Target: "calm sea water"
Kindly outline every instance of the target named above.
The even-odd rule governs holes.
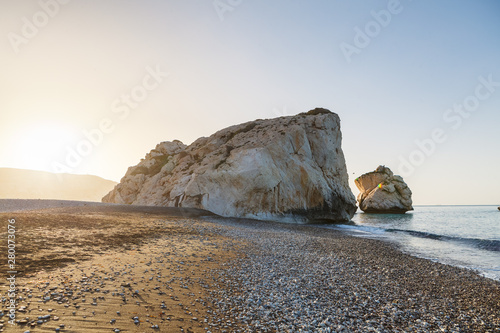
[[[353,218],[354,225],[346,225],[334,226],[357,236],[375,238],[397,243],[403,251],[421,257],[447,264],[463,267],[476,270],[482,275],[500,281],[500,212],[496,206],[414,206],[415,211],[404,214],[367,214],[359,211]]]

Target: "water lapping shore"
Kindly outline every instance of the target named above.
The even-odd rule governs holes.
[[[14,215],[24,224],[22,244],[25,270],[17,281],[20,292],[17,319],[23,322],[12,328],[2,323],[4,331],[17,332],[59,329],[60,332],[155,332],[365,332],[369,331],[390,332],[493,332],[500,329],[500,283],[480,276],[471,271],[441,264],[402,253],[388,244],[375,240],[352,237],[337,231],[310,226],[206,216],[203,211],[112,205],[98,205],[1,214],[1,221]],[[0,289],[3,298],[7,287],[4,283]]]
[[[495,206],[417,206],[414,212],[403,214],[372,214],[358,213],[354,216],[352,225],[345,225],[329,226],[329,228],[340,229],[353,235],[385,240],[396,244],[402,251],[425,258],[443,263],[476,270],[486,277],[500,281],[500,215]]]
[[[374,240],[350,237],[340,233],[309,226],[292,226],[240,220],[228,223],[234,227],[229,233],[236,239],[243,239],[250,244],[245,258],[239,259],[234,267],[219,271],[220,288],[212,292],[222,312],[238,313],[233,318],[243,323],[244,331],[313,332],[464,332],[490,332],[500,329],[500,319],[498,315],[500,308],[500,283],[482,278],[474,272],[413,257],[402,253],[387,244]]]

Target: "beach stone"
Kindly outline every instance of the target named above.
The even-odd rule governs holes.
[[[119,184],[103,198],[103,202],[140,205],[149,205],[206,209],[221,216],[304,222],[328,221],[335,222],[349,221],[356,211],[355,198],[349,186],[344,156],[341,147],[340,119],[337,115],[325,109],[319,108],[293,116],[253,121],[225,128],[208,137],[201,137],[188,146],[177,140],[159,143],[138,165],[129,168]]]
[[[355,179],[355,183],[360,191],[357,199],[360,209],[367,213],[404,213],[413,210],[411,197],[412,193],[410,189],[401,176],[396,175],[387,167],[383,166],[379,166],[376,170],[365,174]]]

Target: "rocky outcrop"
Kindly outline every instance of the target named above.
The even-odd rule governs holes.
[[[317,109],[294,116],[248,122],[221,130],[209,137],[201,137],[188,146],[178,141],[160,143],[137,165],[130,168],[115,189],[103,198],[104,202],[131,204],[201,208],[226,217],[244,217],[305,222],[336,222],[349,221],[356,210],[355,198],[349,187],[345,161],[341,146],[340,120],[337,115],[325,109]]]
[[[364,174],[355,180],[356,185],[360,191],[358,198],[358,202],[360,209],[367,213],[404,213],[407,211],[413,210],[411,197],[412,193],[407,185],[400,176],[394,175],[390,169],[384,166],[379,166],[375,171]]]

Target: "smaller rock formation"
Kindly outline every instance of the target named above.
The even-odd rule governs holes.
[[[411,197],[412,193],[407,184],[403,181],[402,177],[394,174],[388,167],[383,166],[379,166],[375,171],[364,174],[354,181],[360,192],[357,199],[360,209],[367,213],[404,213],[408,211],[413,210]]]

